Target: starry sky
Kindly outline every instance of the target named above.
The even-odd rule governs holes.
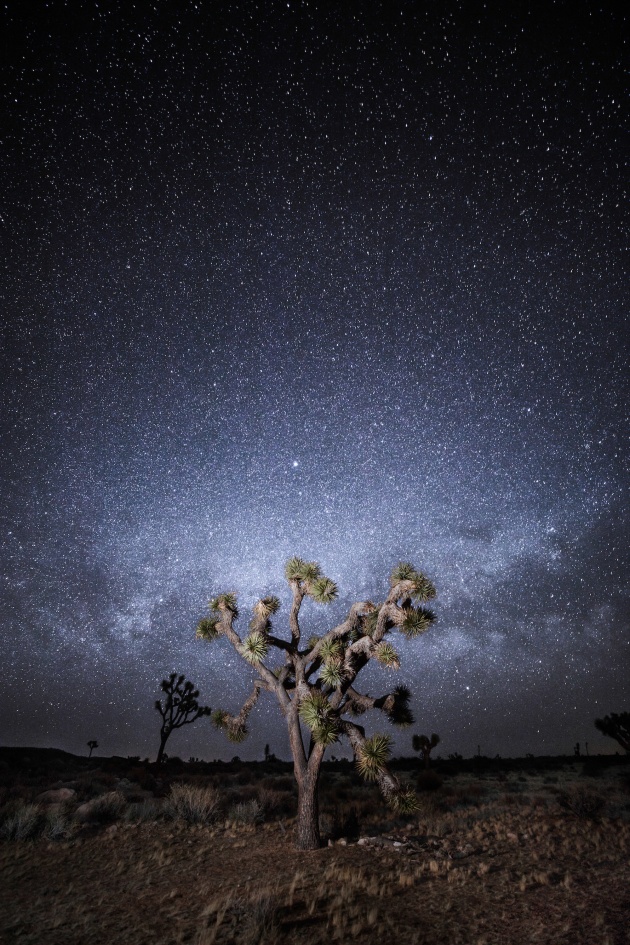
[[[625,23],[611,3],[389,2],[122,0],[8,0],[2,6],[2,117],[0,144],[2,494],[0,624],[0,744],[59,747],[82,754],[93,737],[103,754],[155,756],[160,720],[153,707],[161,678],[176,669],[197,683],[203,704],[237,711],[253,677],[225,642],[196,642],[193,629],[214,592],[236,590],[245,612],[264,593],[278,593],[287,612],[283,564],[292,553],[319,562],[341,591],[328,609],[306,602],[302,622],[307,635],[337,624],[355,599],[384,599],[390,568],[410,559],[436,583],[438,623],[419,641],[400,643],[400,680],[411,687],[416,725],[396,736],[395,751],[411,755],[411,732],[440,733],[442,754],[570,754],[577,740],[598,752],[619,747],[594,729],[594,717],[630,709],[627,495],[627,293],[623,254],[626,198],[621,131]],[[265,695],[251,717],[251,738],[236,750],[242,758],[261,758],[264,745],[288,759],[288,745],[275,700]],[[232,758],[235,748],[204,719],[171,736],[171,755]],[[394,677],[370,666],[359,680],[373,696],[389,690]],[[364,716],[369,731],[391,730],[385,719]]]

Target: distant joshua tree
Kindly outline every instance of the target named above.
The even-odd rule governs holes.
[[[440,738],[438,734],[432,733],[430,738],[425,735],[414,735],[412,739],[412,746],[414,751],[421,753],[424,761],[424,767],[428,768],[430,764],[430,756],[432,749],[436,747],[440,742]]]
[[[89,757],[91,757],[93,750],[99,747],[97,741],[95,740],[91,740],[87,742],[87,744],[90,750],[88,758]]]
[[[162,723],[160,733],[160,744],[156,763],[160,763],[164,760],[166,743],[173,730],[192,723],[201,717],[211,715],[211,709],[198,704],[199,691],[195,689],[192,682],[185,680],[185,676],[171,673],[168,679],[162,680],[161,687],[165,695],[165,700],[156,700],[155,707],[162,717]]]
[[[410,563],[400,563],[392,572],[386,600],[378,605],[368,601],[353,604],[345,620],[324,635],[303,639],[299,620],[300,610],[306,597],[319,604],[330,604],[338,595],[337,585],[323,574],[318,564],[295,557],[286,562],[285,573],[293,598],[289,616],[290,639],[272,635],[270,618],[281,605],[277,597],[263,597],[254,606],[248,634],[242,640],[233,626],[238,614],[236,595],[222,592],[210,602],[211,616],[200,621],[196,636],[210,642],[223,635],[256,674],[252,691],[237,716],[221,710],[213,713],[213,722],[234,742],[241,742],[247,735],[246,722],[263,689],[276,696],[287,725],[298,790],[297,847],[303,850],[319,848],[318,782],[325,749],[344,737],[350,742],[360,774],[377,782],[386,800],[396,811],[407,812],[416,809],[415,794],[400,784],[387,768],[391,739],[382,733],[367,737],[363,728],[348,719],[372,709],[380,709],[392,724],[407,726],[414,722],[409,708],[410,692],[403,685],[376,699],[354,689],[356,678],[372,659],[389,669],[399,669],[399,658],[387,635],[398,629],[409,640],[425,632],[436,618],[422,605],[436,596],[434,585]],[[284,660],[276,669],[267,664],[267,657],[278,652]]]
[[[630,712],[617,713],[612,713],[601,719],[596,719],[594,724],[597,729],[604,734],[616,740],[626,752],[630,753]]]

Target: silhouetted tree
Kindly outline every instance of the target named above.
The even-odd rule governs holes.
[[[594,724],[596,728],[604,734],[616,740],[626,752],[630,753],[630,712],[617,713],[612,713],[601,719],[596,719]]]
[[[166,743],[173,730],[192,723],[201,717],[211,715],[211,709],[198,704],[199,691],[195,689],[192,682],[185,680],[185,676],[171,673],[168,679],[162,680],[161,687],[165,695],[165,700],[156,700],[155,707],[162,717],[162,723],[160,733],[160,744],[156,762],[161,763],[164,757]]]
[[[95,740],[91,740],[86,743],[87,744],[90,750],[89,752],[89,756],[87,757],[91,757],[92,751],[98,747],[98,742]]]
[[[440,738],[438,734],[432,733],[430,737],[423,735],[414,735],[412,739],[412,746],[414,751],[421,753],[424,761],[424,767],[428,769],[430,762],[430,753],[440,742]]]
[[[326,748],[345,736],[351,745],[359,771],[366,779],[376,781],[385,798],[400,813],[415,810],[416,800],[412,790],[403,787],[387,768],[391,739],[384,733],[367,738],[364,729],[347,717],[362,715],[367,709],[380,709],[392,724],[407,726],[414,722],[409,708],[410,692],[403,685],[376,699],[355,689],[356,676],[372,659],[389,669],[399,669],[399,658],[388,637],[397,629],[409,640],[427,631],[436,617],[422,605],[436,596],[434,585],[411,564],[401,563],[391,572],[389,592],[384,602],[377,604],[367,601],[353,604],[345,620],[321,637],[314,636],[304,642],[300,625],[300,610],[306,597],[319,604],[330,604],[337,596],[337,585],[323,574],[318,564],[291,557],[284,570],[292,595],[289,621],[290,639],[273,636],[270,618],[281,606],[277,597],[264,597],[255,604],[248,634],[242,639],[233,627],[238,615],[236,595],[222,592],[210,602],[211,616],[200,621],[196,636],[209,642],[223,635],[256,673],[252,691],[237,716],[222,710],[213,713],[213,721],[233,742],[240,742],[247,736],[247,719],[263,689],[275,695],[286,721],[298,790],[297,846],[301,850],[319,848],[318,788],[320,769]],[[277,651],[285,658],[283,664],[273,669],[266,659]]]

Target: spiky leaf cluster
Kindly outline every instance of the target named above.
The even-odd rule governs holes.
[[[414,589],[412,595],[416,601],[425,602],[435,599],[437,593],[434,584],[420,572],[417,572],[412,579],[414,582]]]
[[[254,612],[259,618],[266,619],[277,612],[280,606],[280,601],[278,597],[274,596],[268,596],[259,600],[254,606]]]
[[[241,743],[247,736],[247,727],[238,723],[225,710],[215,710],[211,716],[211,721],[218,729],[222,730],[229,740],[235,743]]]
[[[325,696],[317,690],[313,690],[300,704],[299,713],[303,721],[311,731],[314,741],[323,745],[329,745],[338,740],[338,722],[333,710]]]
[[[266,658],[268,651],[268,639],[265,633],[255,630],[248,635],[243,642],[241,652],[244,658],[253,665],[259,664],[262,660]]]
[[[357,752],[356,762],[358,770],[362,777],[366,780],[375,780],[384,769],[390,754],[391,740],[389,736],[377,733],[363,742]]]
[[[204,618],[199,621],[196,630],[196,637],[208,641],[214,641],[221,633],[216,629],[219,622],[219,618],[215,617]]]
[[[404,728],[408,727],[414,723],[415,719],[409,707],[409,703],[411,698],[411,694],[408,688],[402,685],[395,688],[393,695],[393,704],[387,712],[387,716],[390,722],[397,727]]]
[[[320,679],[328,686],[332,688],[338,688],[344,680],[345,676],[343,666],[341,660],[330,660],[323,665],[320,671]]]
[[[223,593],[213,598],[209,603],[210,609],[214,611],[229,611],[233,614],[235,618],[238,617],[237,596],[233,593]]]
[[[341,638],[333,638],[331,639],[324,640],[319,650],[319,656],[324,662],[328,662],[342,659],[344,648]]]
[[[399,562],[393,569],[390,575],[390,586],[393,587],[402,581],[412,579],[412,576],[417,573],[415,566],[409,562]]]
[[[308,584],[308,594],[316,603],[323,604],[328,604],[335,600],[338,594],[338,588],[335,582],[331,579],[325,576],[321,576]]]
[[[399,583],[405,581],[411,582],[413,586],[409,590],[412,597],[417,600],[422,602],[426,602],[435,598],[436,594],[436,590],[433,584],[423,573],[418,571],[412,563],[408,562],[401,562],[392,569],[390,577],[390,586],[394,587]]]
[[[404,788],[388,796],[388,802],[391,807],[396,813],[404,815],[413,814],[419,810],[418,799],[412,788]]]
[[[382,642],[375,648],[374,653],[375,658],[384,666],[396,670],[400,668],[400,660],[398,654],[390,642]]]
[[[308,562],[298,557],[292,557],[287,562],[285,566],[285,576],[288,581],[312,582],[321,577],[321,567],[315,562]]]
[[[431,611],[425,608],[420,607],[416,608],[410,607],[405,609],[405,616],[400,628],[403,633],[409,638],[414,638],[427,631],[435,619],[435,614]]]

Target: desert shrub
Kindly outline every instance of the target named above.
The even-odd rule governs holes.
[[[76,832],[77,828],[76,824],[72,819],[67,808],[63,807],[53,807],[46,812],[42,830],[42,836],[49,841],[58,842],[70,840]]]
[[[443,786],[443,780],[437,772],[431,769],[421,771],[417,778],[416,789],[421,792],[428,792],[437,790]]]
[[[173,818],[194,824],[208,824],[217,820],[220,808],[220,796],[217,790],[211,787],[202,787],[186,784],[173,784],[165,805],[165,812]]]
[[[41,809],[36,804],[26,804],[18,806],[15,811],[5,816],[0,826],[0,836],[9,840],[23,840],[34,839],[40,831],[42,823]]]
[[[228,810],[228,819],[233,822],[237,823],[250,825],[262,822],[264,819],[264,809],[260,802],[255,799],[235,804]]]
[[[583,785],[573,785],[565,791],[561,791],[557,796],[558,803],[567,811],[581,818],[588,819],[596,819],[602,811],[606,802],[604,797],[600,794],[595,792]]]
[[[295,782],[292,777],[283,775],[276,777],[267,777],[262,780],[260,786],[268,790],[281,792],[294,790]]]
[[[81,820],[92,823],[101,825],[111,823],[119,818],[126,805],[125,797],[120,792],[110,791],[96,797],[87,803],[84,810],[78,809],[75,815]]]
[[[286,794],[278,791],[273,791],[263,787],[258,788],[258,800],[262,807],[266,815],[276,815],[287,812]]]
[[[163,815],[163,810],[162,806],[151,799],[144,799],[141,801],[128,804],[124,814],[125,820],[131,823],[139,823],[152,822],[160,819]]]

